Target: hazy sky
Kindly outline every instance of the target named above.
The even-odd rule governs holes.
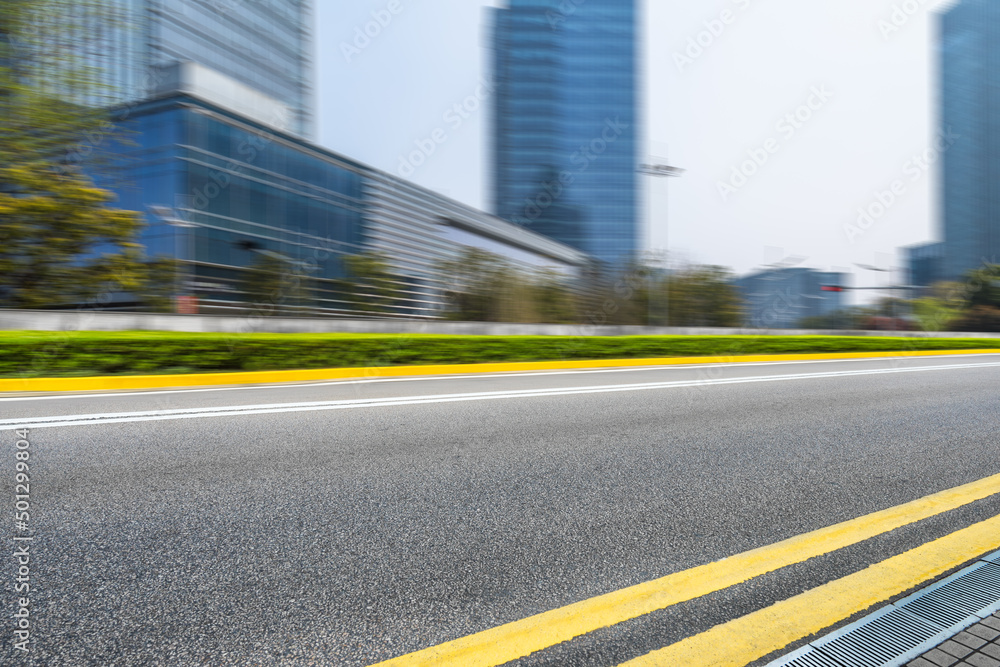
[[[858,263],[900,266],[895,249],[930,239],[935,233],[935,154],[935,104],[934,11],[952,2],[943,0],[648,0],[645,9],[647,153],[688,170],[682,179],[651,181],[649,246],[692,261],[726,265],[741,273],[789,256],[804,258],[804,267],[855,270],[857,285],[885,279],[849,268]],[[487,157],[488,100],[457,128],[443,120],[447,111],[475,94],[489,62],[485,8],[498,3],[476,0],[317,0],[319,140],[323,145],[384,170],[397,172],[400,158],[437,128],[446,129],[447,141],[411,177],[415,182],[480,208],[488,207]],[[344,44],[355,46],[356,31],[382,9],[392,20],[363,48],[344,53]],[[880,214],[881,197],[885,213],[859,222],[859,207]],[[752,175],[742,180],[732,172],[740,168]],[[690,40],[707,45],[689,52]]]

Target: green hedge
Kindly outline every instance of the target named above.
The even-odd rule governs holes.
[[[592,337],[309,334],[187,334],[132,332],[110,333],[86,332],[59,333],[37,332],[0,332],[0,377],[47,377],[93,375],[240,371],[516,361],[620,359],[683,356],[885,351],[918,351],[980,349],[1000,349],[1000,339],[939,339],[875,337],[693,336]]]

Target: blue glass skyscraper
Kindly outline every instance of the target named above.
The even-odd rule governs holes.
[[[941,277],[948,280],[959,280],[968,272],[987,262],[1000,262],[1000,160],[1000,4],[994,0],[963,0],[942,16],[940,23],[941,133],[954,142],[944,151],[942,193],[944,250]]]
[[[638,168],[640,131],[638,9],[635,0],[510,0],[508,7],[492,10],[495,90],[493,128],[493,209],[500,216],[567,244],[608,263],[619,263],[635,257],[640,250],[641,224]]]
[[[143,100],[158,87],[157,68],[180,62],[194,62],[224,75],[287,106],[293,113],[288,129],[301,136],[310,137],[313,133],[312,66],[312,0],[100,0],[93,4],[80,5],[76,19],[90,29],[101,29],[100,49],[92,49],[83,55],[88,63],[100,72],[119,101]],[[108,14],[101,20],[96,20],[101,12]]]

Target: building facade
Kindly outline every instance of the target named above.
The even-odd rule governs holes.
[[[944,153],[942,175],[942,228],[944,244],[939,279],[960,280],[969,272],[988,262],[1000,263],[1000,190],[995,186],[1000,179],[1000,4],[992,0],[962,0],[939,18],[940,96],[940,120],[942,132],[957,138]]]
[[[288,294],[274,305],[280,310],[303,307],[313,314],[348,315],[367,311],[347,284],[349,257],[375,253],[387,258],[393,278],[391,305],[379,314],[424,318],[440,317],[445,306],[440,267],[470,247],[490,251],[525,270],[548,269],[571,275],[589,262],[585,254],[550,239],[324,149],[267,120],[286,116],[287,107],[193,63],[181,63],[166,68],[159,78],[162,84],[150,98],[132,107],[126,123],[128,143],[115,150],[119,162],[104,184],[119,195],[118,207],[144,212],[148,223],[142,239],[148,254],[180,259],[184,276],[177,293],[199,312],[245,311],[247,273],[264,258],[280,261],[309,288],[307,297]],[[240,112],[251,107],[253,116]]]
[[[928,288],[936,283],[941,282],[944,278],[943,262],[945,254],[945,243],[936,242],[907,247],[903,249],[907,271],[907,285],[916,288]],[[918,289],[916,293],[926,290]]]
[[[744,301],[746,327],[758,329],[783,329],[798,328],[801,321],[806,318],[829,316],[846,308],[844,299],[847,277],[845,273],[821,272],[805,268],[785,268],[756,273],[734,281]]]
[[[286,105],[292,112],[288,130],[307,138],[313,136],[312,31],[313,9],[311,0],[102,0],[96,5],[81,4],[78,13],[104,12],[96,17],[88,14],[73,17],[79,25],[91,33],[85,59],[102,72],[107,87],[118,101],[141,100],[161,85],[159,74],[165,66],[180,62],[198,63]]]
[[[641,131],[638,3],[633,0],[591,0],[576,3],[559,0],[510,0],[507,7],[492,10],[493,74],[496,92],[493,98],[492,193],[494,214],[590,254],[601,261],[617,264],[638,256],[642,235],[639,168]]]

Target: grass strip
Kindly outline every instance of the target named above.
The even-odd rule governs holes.
[[[72,377],[106,375],[194,373],[472,363],[615,359],[763,354],[832,353],[1000,349],[1000,339],[820,336],[637,336],[615,337],[537,336],[478,336],[383,334],[242,334],[146,332],[23,332],[0,332],[0,377]]]

